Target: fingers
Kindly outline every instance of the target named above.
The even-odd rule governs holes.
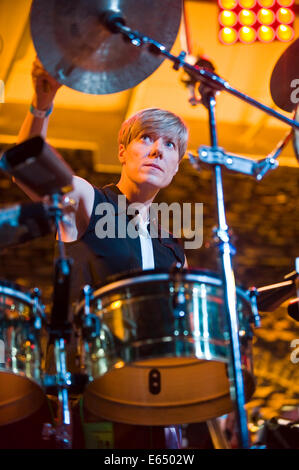
[[[49,92],[51,88],[56,89],[58,89],[61,85],[60,83],[47,72],[37,56],[36,57],[34,61],[33,61],[31,74],[32,72],[32,77],[33,81],[41,81],[41,85],[44,92]]]
[[[52,78],[49,74],[45,69],[39,59],[36,57],[32,65],[32,76],[37,78],[41,78],[41,77],[45,78],[52,79]]]
[[[62,85],[52,77],[45,69],[43,65],[37,56],[33,61],[31,75],[32,73],[32,82],[34,90],[32,101],[33,106],[37,109],[42,110],[49,109],[55,98],[56,94],[58,90]]]

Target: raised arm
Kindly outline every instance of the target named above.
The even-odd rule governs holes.
[[[61,86],[54,78],[50,76],[41,63],[37,57],[33,62],[32,71],[32,80],[34,91],[31,105],[29,110],[22,125],[17,140],[18,144],[34,136],[39,135],[46,139],[49,120],[54,104],[54,100],[57,92]],[[88,225],[93,206],[94,196],[94,191],[92,185],[85,180],[74,175],[73,180],[73,191],[67,194],[74,201],[74,205],[72,209],[69,213],[69,223],[62,226],[63,241],[73,241],[80,237],[84,232]],[[25,190],[17,180],[16,182],[23,190]],[[27,195],[32,198],[32,195],[26,190]]]
[[[33,63],[32,70],[32,80],[34,91],[31,105],[29,110],[22,125],[17,140],[17,144],[28,139],[33,136],[40,135],[44,138],[46,138],[48,126],[49,118],[53,108],[54,99],[58,90],[62,85],[49,75],[43,67],[38,58],[36,58]]]

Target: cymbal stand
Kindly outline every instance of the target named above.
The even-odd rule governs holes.
[[[230,383],[230,392],[233,402],[236,403],[236,410],[239,427],[239,440],[243,448],[249,448],[249,439],[247,423],[247,417],[245,409],[245,397],[240,348],[238,319],[236,308],[236,288],[232,265],[232,257],[235,253],[235,249],[231,244],[230,239],[229,228],[226,222],[222,178],[222,170],[221,165],[217,164],[214,167],[214,177],[216,193],[218,220],[218,227],[216,231],[216,235],[222,279],[225,311],[227,317],[230,339],[230,349],[231,359],[228,363],[228,368]],[[202,91],[203,103],[208,110],[209,114],[210,134],[212,149],[217,149],[218,144],[215,115],[215,93],[212,89],[204,87]]]
[[[290,119],[271,108],[263,104],[234,88],[225,80],[212,71],[201,67],[191,65],[185,61],[186,52],[182,51],[178,56],[175,56],[168,51],[164,45],[153,39],[145,35],[126,26],[125,21],[119,10],[108,10],[103,13],[99,19],[112,33],[120,33],[136,47],[148,46],[153,54],[163,55],[174,63],[174,69],[177,70],[182,67],[192,78],[218,91],[225,91],[231,94],[266,113],[271,116],[287,124],[293,128],[299,130],[299,122],[295,120]]]
[[[177,58],[169,52],[164,45],[126,26],[125,21],[119,10],[107,10],[102,16],[101,21],[109,30],[115,33],[120,33],[136,47],[148,46],[153,53],[165,56],[174,63],[174,69],[178,70],[181,66],[195,81],[201,82],[203,90],[203,102],[209,113],[209,121],[211,146],[208,150],[210,158],[208,163],[213,166],[215,179],[218,219],[218,227],[216,232],[223,287],[223,295],[225,311],[230,337],[230,348],[229,375],[231,396],[235,405],[238,429],[239,444],[241,448],[249,448],[249,438],[245,406],[244,384],[242,372],[238,322],[236,307],[236,289],[234,275],[232,267],[232,257],[235,251],[230,242],[229,228],[226,222],[222,179],[221,156],[227,162],[227,157],[218,146],[216,127],[215,110],[215,92],[223,90],[252,105],[285,123],[295,129],[299,129],[299,122],[292,120],[233,88],[224,80],[213,72],[206,69],[190,65],[184,59],[187,53],[181,52]],[[235,171],[240,171],[240,167],[245,164],[247,173],[255,176],[261,172],[256,162],[244,159],[237,161],[233,155],[229,160],[229,164],[233,165]],[[277,163],[271,159],[262,164],[262,173],[260,179]],[[208,155],[204,152],[204,158]]]

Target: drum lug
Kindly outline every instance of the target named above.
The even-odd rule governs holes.
[[[258,328],[261,326],[261,321],[260,316],[258,310],[257,302],[258,290],[254,287],[253,287],[248,290],[248,292],[250,300],[252,314],[253,322],[255,327]]]
[[[89,314],[88,317],[85,317],[85,322],[83,330],[84,334],[84,336],[95,338],[99,336],[100,336],[101,327],[101,323],[99,318],[98,316],[93,314]]]
[[[54,426],[50,423],[43,423],[42,432],[42,440],[47,441],[51,440],[55,435],[55,430]]]
[[[149,390],[151,394],[155,395],[160,393],[161,389],[161,375],[158,369],[151,369],[149,373]]]
[[[90,285],[85,285],[83,289],[84,299],[85,300],[84,311],[85,316],[88,316],[90,313],[90,303],[93,298],[93,290]]]
[[[180,288],[178,292],[175,292],[173,298],[172,302],[174,311],[174,316],[179,319],[184,317],[186,313],[186,299],[184,291],[184,288]]]
[[[40,301],[41,297],[41,292],[39,288],[34,288],[31,293],[31,296],[33,300],[33,314],[34,316],[33,321],[35,330],[41,330],[42,326],[42,320],[38,313],[38,307],[41,307]],[[43,310],[44,312],[44,306],[42,306]]]

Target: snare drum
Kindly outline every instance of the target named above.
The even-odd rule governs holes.
[[[24,419],[38,410],[44,402],[45,396],[42,387],[41,353],[40,342],[40,334],[44,316],[44,311],[39,299],[38,290],[31,292],[16,284],[5,281],[0,281],[0,425],[6,425]]]
[[[84,391],[84,404],[88,412],[108,420],[139,425],[166,425],[200,422],[225,414],[232,410],[227,372],[230,342],[228,326],[223,311],[223,292],[221,280],[215,275],[201,271],[186,271],[174,273],[150,271],[134,276],[123,276],[114,282],[94,291],[90,301],[90,309],[99,321],[99,334],[82,334],[82,366],[91,381]],[[237,305],[244,380],[247,401],[254,392],[251,355],[251,341],[252,337],[250,300],[241,289],[237,287]],[[81,301],[76,312],[82,321],[86,308],[86,301]]]

